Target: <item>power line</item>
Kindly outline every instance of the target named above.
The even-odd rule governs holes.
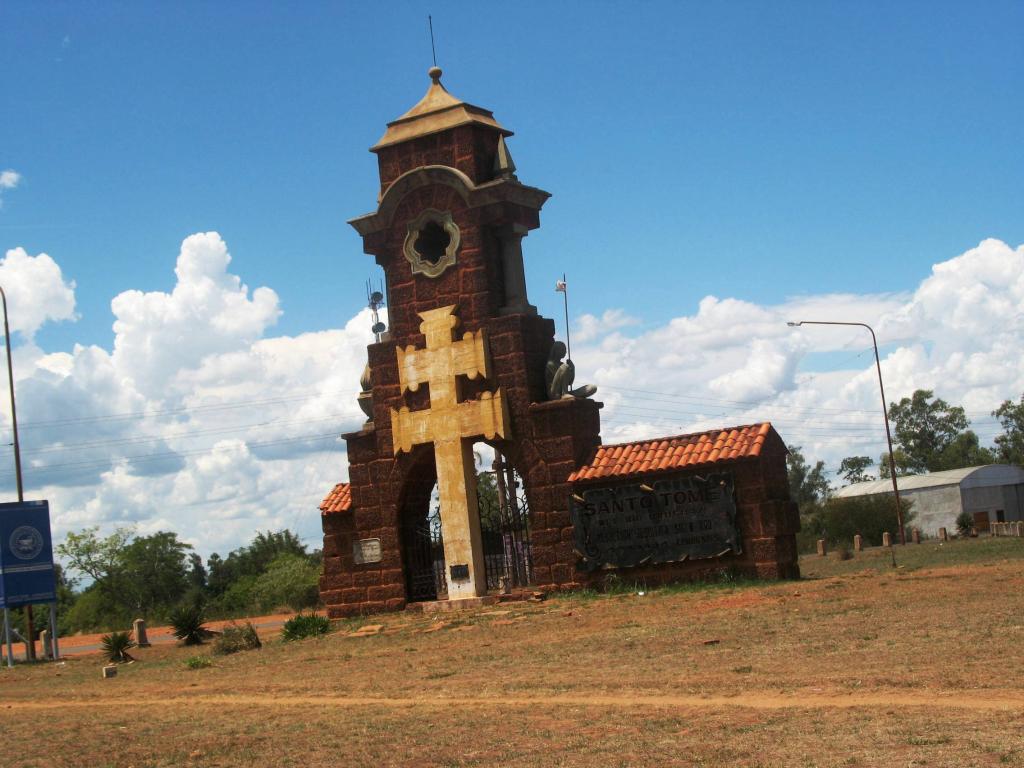
[[[146,454],[97,460],[88,460],[50,464],[32,468],[32,474],[43,474],[60,469],[65,469],[74,467],[79,469],[98,468],[120,463],[139,463],[164,459],[203,455],[209,453],[209,448],[186,451],[176,451]],[[261,447],[266,447],[306,441],[314,441],[339,438],[338,432],[314,433],[267,441],[245,442],[246,448]]]
[[[349,389],[329,391],[317,391],[311,394],[249,400],[234,401],[226,403],[132,412],[120,413],[46,421],[34,421],[19,425],[20,429],[31,428],[39,428],[110,421],[128,420],[165,415],[206,412],[220,410],[228,410],[252,406],[280,404],[313,399],[320,396],[352,393]]]

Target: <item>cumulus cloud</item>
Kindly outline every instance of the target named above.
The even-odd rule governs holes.
[[[250,299],[248,287],[226,270],[231,260],[226,245],[217,232],[190,235],[182,244],[175,270],[178,281],[170,293],[157,291],[146,293],[135,290],[123,292],[112,300],[111,308],[115,316],[114,366],[124,375],[130,377],[140,391],[149,398],[162,399],[182,394],[177,381],[179,373],[198,367],[206,356],[244,350],[281,316],[277,294],[268,287],[256,288]]]
[[[71,352],[47,353],[30,342],[18,348],[19,406],[26,483],[53,503],[55,535],[86,525],[137,524],[139,531],[173,528],[205,552],[235,548],[261,529],[290,526],[315,544],[320,530],[316,506],[326,489],[348,474],[339,433],[357,428],[363,418],[355,399],[367,344],[372,340],[368,310],[355,315],[344,327],[293,336],[266,337],[282,311],[276,294],[268,287],[251,290],[230,270],[231,256],[219,233],[209,232],[186,237],[176,258],[173,286],[167,291],[125,291],[112,300],[114,339],[112,350],[77,344]],[[10,288],[12,306],[34,306],[34,314],[24,314],[19,329],[29,338],[46,320],[73,319],[73,283],[63,282],[58,266],[44,253],[35,258],[15,248],[0,265],[0,280]]]
[[[0,283],[7,294],[10,328],[30,338],[47,321],[75,320],[75,281],[65,281],[60,266],[45,252],[32,257],[24,248],[18,247],[7,251],[0,263]]]
[[[340,434],[363,423],[355,398],[371,332],[368,309],[355,314],[344,326],[290,336],[268,334],[283,310],[271,288],[250,289],[231,270],[231,253],[217,232],[190,235],[181,245],[169,291],[125,291],[112,300],[115,336],[112,349],[79,345],[69,352],[50,353],[37,347],[31,337],[44,322],[74,319],[74,286],[48,256],[14,248],[0,264],[0,278],[19,310],[18,385],[26,482],[32,495],[51,499],[56,537],[86,525],[135,524],[140,531],[175,530],[203,554],[237,548],[260,530],[290,527],[316,546],[319,536],[318,500],[348,472]],[[803,295],[770,306],[730,297],[706,296],[692,312],[650,329],[620,308],[578,318],[572,340],[579,381],[599,384],[605,442],[678,433],[702,428],[772,420],[786,440],[834,467],[848,454],[880,455],[885,443],[870,338],[861,328],[786,327],[786,320],[864,320],[875,325],[884,354],[883,369],[890,400],[924,387],[968,408],[985,443],[995,434],[988,410],[1024,391],[1024,323],[1024,249],[988,239],[962,255],[937,264],[915,289],[904,293]],[[0,446],[0,461],[10,460],[10,449]]]
[[[942,398],[966,407],[983,442],[990,442],[999,429],[988,413],[1004,400],[1024,393],[1024,360],[1018,352],[1024,345],[1024,248],[989,239],[961,255],[938,264],[913,292],[866,295],[844,294],[797,296],[778,305],[763,306],[731,298],[705,297],[694,314],[674,318],[662,327],[633,335],[615,329],[574,347],[579,380],[597,383],[604,403],[605,441],[634,439],[717,426],[771,419],[786,440],[836,468],[842,457],[859,453],[876,458],[885,447],[880,398],[869,334],[861,328],[806,326],[790,329],[785,322],[803,320],[860,321],[874,325],[883,351],[883,373],[890,402],[921,388],[934,389]],[[585,318],[580,327],[590,329],[594,320]]]

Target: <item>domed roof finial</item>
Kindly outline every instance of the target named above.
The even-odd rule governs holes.
[[[440,84],[440,79],[443,73],[441,68],[435,65],[428,70],[428,74],[431,78],[434,84]]]

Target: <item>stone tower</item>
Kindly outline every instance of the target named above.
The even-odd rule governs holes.
[[[414,107],[390,124],[372,151],[378,156],[380,189],[376,211],[350,221],[386,275],[389,332],[368,350],[371,417],[359,432],[346,434],[350,472],[350,495],[345,514],[325,515],[323,599],[332,617],[403,607],[411,598],[413,537],[429,512],[433,484],[439,484],[448,598],[475,597],[485,591],[480,572],[478,520],[475,515],[475,471],[471,461],[459,461],[475,440],[488,442],[516,468],[525,485],[532,541],[532,583],[539,585],[575,585],[569,475],[600,446],[599,402],[578,398],[548,400],[544,369],[554,342],[554,321],[540,316],[528,300],[523,261],[523,238],[539,225],[539,213],[549,193],[520,183],[505,140],[512,135],[489,111],[458,100],[441,85],[441,70],[434,67],[428,92]],[[471,508],[446,515],[446,507],[456,508],[461,493]]]

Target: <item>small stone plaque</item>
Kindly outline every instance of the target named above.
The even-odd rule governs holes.
[[[376,563],[382,561],[382,552],[381,543],[379,538],[357,540],[353,545],[353,557],[355,565],[361,564]]]
[[[450,572],[452,581],[465,581],[469,579],[469,568],[468,564],[457,564],[450,567]]]
[[[575,548],[584,569],[631,567],[741,553],[741,538],[737,529],[733,479],[730,473],[717,473],[702,477],[673,478],[656,482],[651,486],[632,485],[588,489],[570,502],[575,538]]]

